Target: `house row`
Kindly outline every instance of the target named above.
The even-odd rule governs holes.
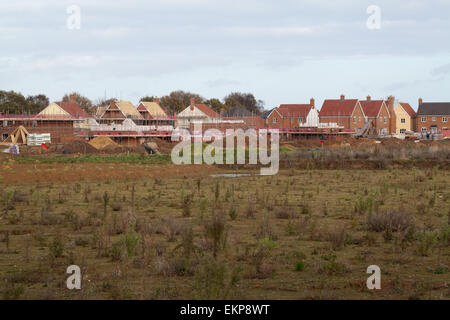
[[[136,107],[130,101],[111,101],[109,105],[98,109],[93,117],[76,104],[72,96],[69,102],[56,102],[49,105],[36,115],[0,115],[0,141],[4,140],[16,127],[22,125],[31,133],[50,133],[53,142],[65,143],[79,136],[92,136],[103,135],[138,138],[152,136],[169,137],[175,128],[185,128],[193,131],[195,126],[201,125],[202,130],[213,128],[223,131],[230,128],[255,129],[279,129],[283,132],[306,132],[349,133],[356,132],[369,124],[373,132],[379,135],[404,134],[409,132],[438,133],[447,131],[450,114],[450,103],[428,103],[419,98],[417,114],[409,103],[395,102],[394,97],[376,100],[367,95],[366,100],[348,99],[343,94],[337,99],[326,99],[318,111],[313,98],[306,104],[284,104],[266,111],[261,115],[254,114],[241,107],[235,107],[218,113],[205,104],[197,103],[192,99],[189,106],[176,115],[170,116],[161,106],[157,97],[151,102],[141,101]]]

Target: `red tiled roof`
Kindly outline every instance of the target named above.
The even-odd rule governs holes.
[[[312,108],[312,105],[308,104],[283,104],[279,106],[278,110],[280,114],[284,117],[307,117],[309,113]]]
[[[81,107],[76,104],[68,102],[57,102],[55,103],[59,106],[72,116],[75,117],[86,118],[90,118],[91,116],[84,111]]]
[[[195,105],[197,108],[208,116],[214,118],[219,118],[219,115],[207,105],[205,104],[195,104]]]
[[[406,111],[411,118],[415,118],[416,117],[416,113],[410,105],[411,104],[400,102],[401,107]]]
[[[350,117],[351,116],[356,105],[358,101],[357,99],[350,99],[342,100],[339,99],[335,100],[325,100],[319,113],[319,116],[323,117],[324,116],[346,116]]]
[[[383,104],[383,100],[366,100],[364,101],[360,101],[360,103],[365,115],[368,117],[377,117],[381,108]]]

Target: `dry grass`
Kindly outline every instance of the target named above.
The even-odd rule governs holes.
[[[115,299],[216,299],[235,298],[258,299],[302,299],[333,297],[353,299],[384,298],[406,299],[410,297],[448,299],[449,231],[449,171],[437,169],[337,170],[281,170],[278,175],[271,177],[211,178],[207,172],[174,176],[155,176],[150,172],[137,179],[126,176],[126,170],[122,168],[123,180],[104,179],[60,182],[27,181],[0,183],[0,282],[1,299],[85,299],[92,298]],[[70,291],[65,288],[66,268],[71,264],[80,265],[83,276],[82,291]],[[382,291],[370,292],[362,285],[367,278],[366,269],[371,264],[378,264],[382,271]],[[132,173],[151,169],[142,165],[127,165]],[[37,165],[36,170],[47,170],[49,165]],[[80,164],[74,170],[80,173],[84,166]],[[64,174],[48,170],[47,175]],[[172,173],[180,168],[170,168]]]

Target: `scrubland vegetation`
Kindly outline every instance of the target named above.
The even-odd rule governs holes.
[[[235,178],[211,178],[208,171],[189,172],[189,167],[179,167],[180,175],[162,175],[167,168],[136,163],[131,166],[110,167],[110,170],[122,170],[122,178],[109,179],[103,174],[89,178],[83,175],[72,181],[33,179],[33,171],[28,173],[29,178],[11,183],[11,172],[27,164],[14,166],[4,163],[0,167],[8,172],[8,180],[0,180],[0,298],[7,299],[384,299],[449,299],[450,251],[450,172],[437,165],[427,168],[400,169],[388,164],[376,170],[332,170],[282,169],[277,176],[255,176]],[[374,264],[382,269],[382,290],[369,291],[366,287],[367,267]],[[82,291],[66,289],[67,267],[74,264],[80,266],[82,274]],[[161,175],[135,177],[125,172],[132,169],[139,171],[161,171]],[[69,171],[80,170],[88,164],[77,163]],[[65,174],[63,172],[47,171],[48,176]]]

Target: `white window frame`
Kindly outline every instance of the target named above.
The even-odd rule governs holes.
[[[421,132],[425,133],[426,131],[427,133],[427,128],[426,127],[422,127],[421,130]]]
[[[278,120],[275,116],[273,119],[273,123],[275,124],[278,123]]]
[[[406,123],[406,119],[405,118],[401,118],[401,123],[404,124]]]
[[[438,119],[436,117],[432,117],[432,121],[434,122]]]
[[[449,120],[448,119],[447,117],[442,117],[442,122],[445,123]]]
[[[427,121],[427,117],[421,117],[421,122],[423,123]]]

